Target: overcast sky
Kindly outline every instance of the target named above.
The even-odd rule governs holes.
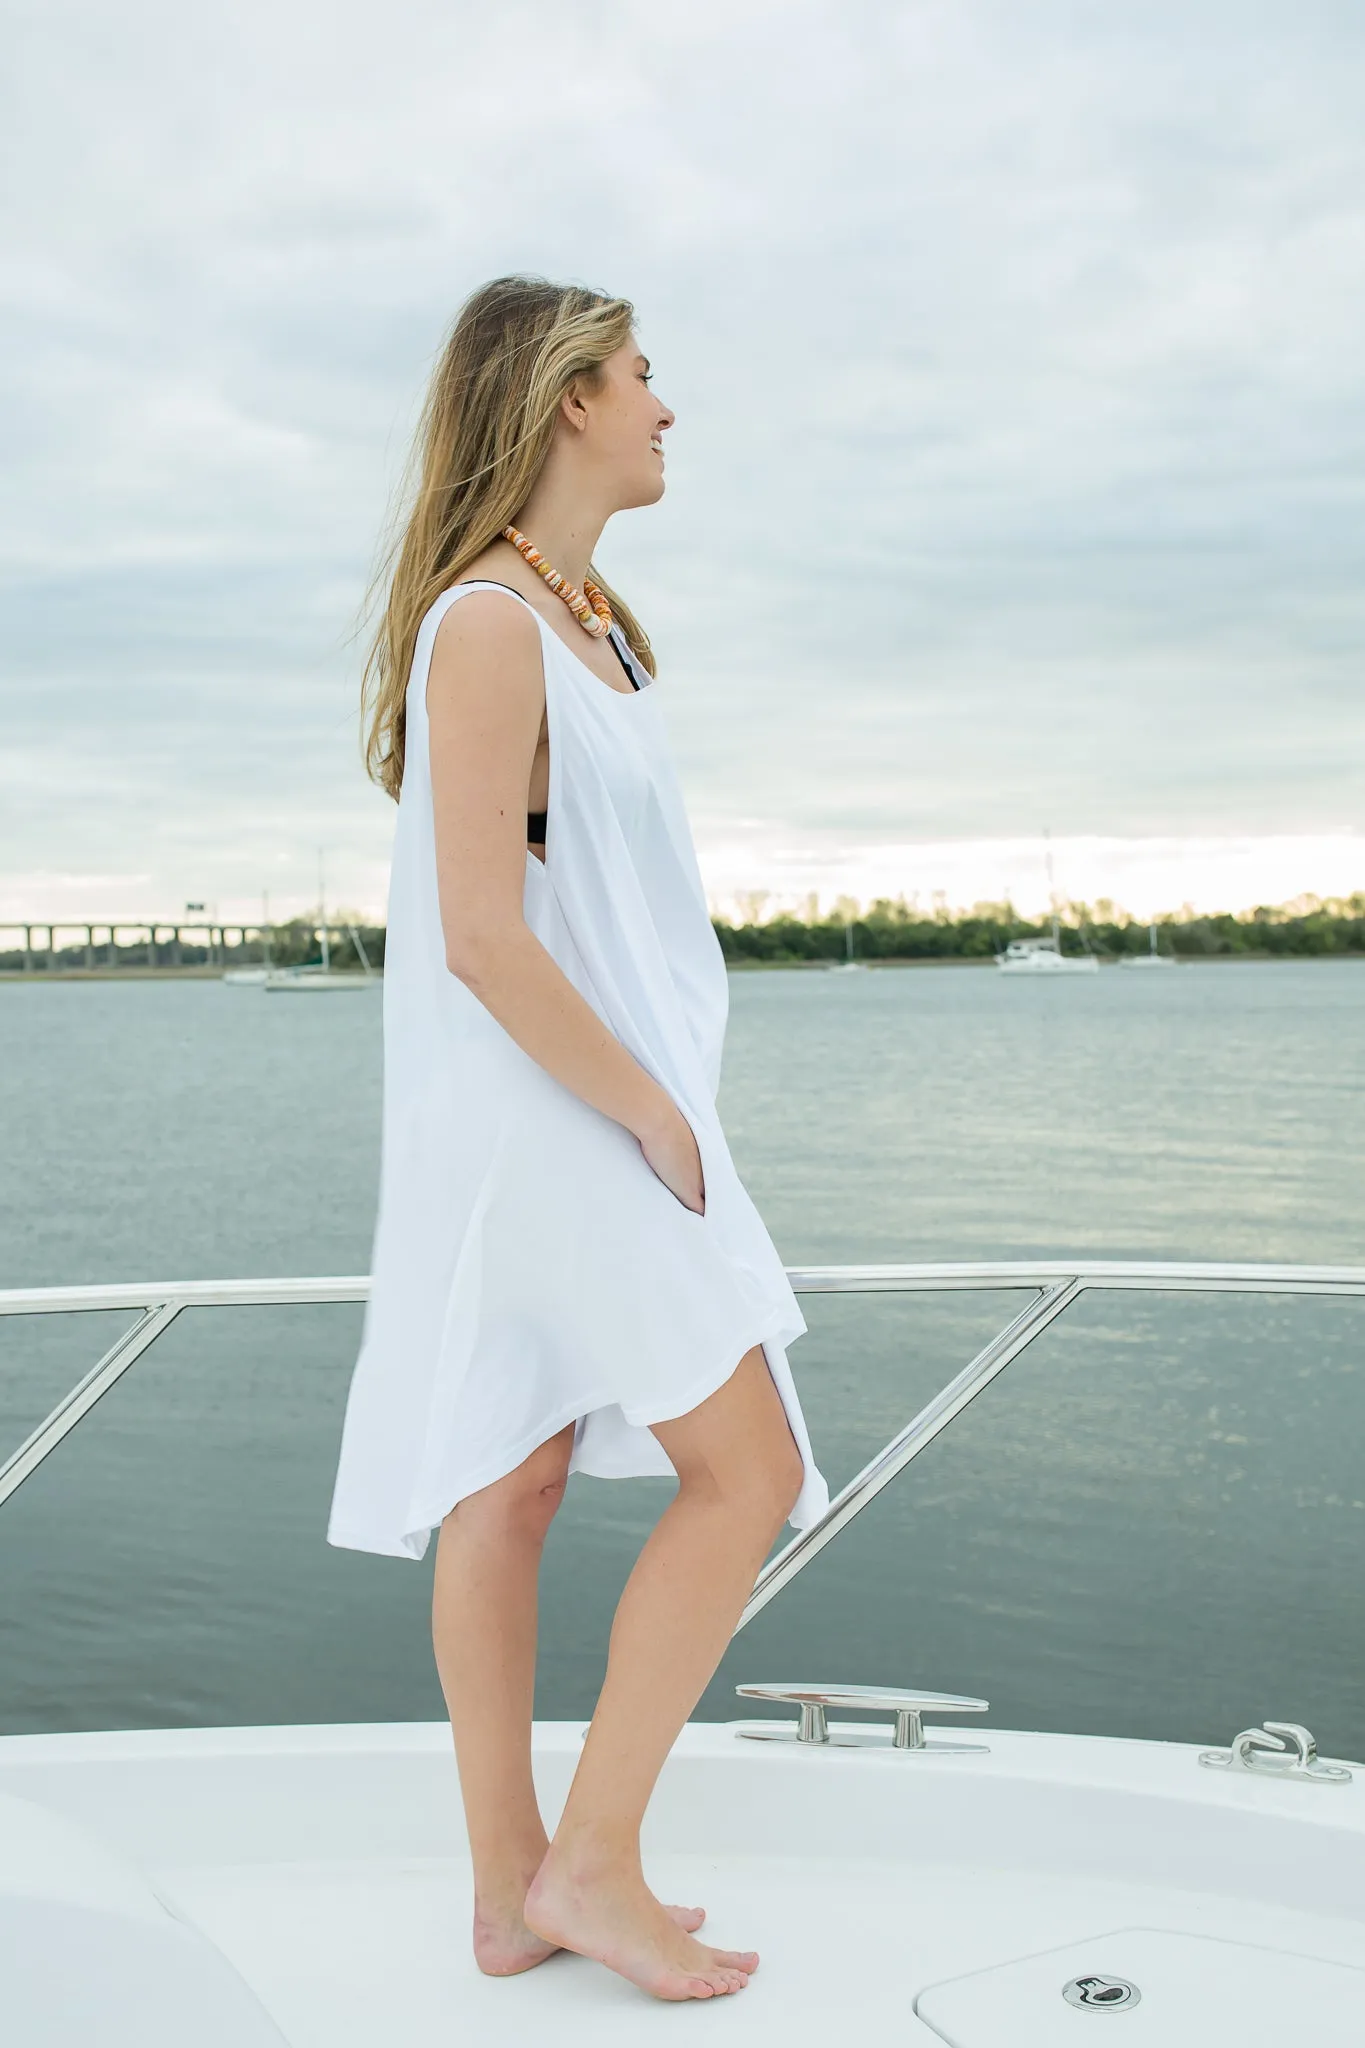
[[[609,528],[601,558],[653,632],[695,828],[712,889],[942,889],[952,901],[1041,887],[1040,832],[1051,827],[1063,889],[1149,908],[1365,887],[1362,805],[1365,505],[1365,14],[1354,0],[1163,0],[614,4],[200,0],[30,1],[10,10],[4,83],[4,713],[0,915],[165,915],[195,897],[236,915],[316,901],[316,848],[325,846],[332,900],[380,909],[393,811],[358,768],[354,618],[425,376],[460,299],[487,276],[525,268],[631,296],[673,428],[665,503]]]

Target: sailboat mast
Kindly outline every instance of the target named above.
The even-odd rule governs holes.
[[[330,957],[329,938],[325,897],[325,888],[323,850],[319,848],[319,911],[321,926],[321,963],[324,974],[330,970]]]
[[[1053,944],[1060,953],[1060,928],[1057,906],[1052,852],[1050,842],[1050,828],[1044,828],[1044,841]]]

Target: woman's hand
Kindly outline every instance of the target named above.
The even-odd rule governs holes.
[[[657,1119],[637,1135],[646,1160],[656,1175],[683,1205],[697,1214],[705,1214],[705,1191],[699,1150],[690,1124],[674,1102],[661,1090],[662,1104]]]

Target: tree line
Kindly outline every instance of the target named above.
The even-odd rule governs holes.
[[[865,960],[987,960],[1012,939],[1050,935],[1050,921],[1022,918],[1010,903],[978,904],[968,911],[951,913],[941,906],[927,913],[903,898],[875,900],[866,910],[847,902],[822,915],[803,917],[787,912],[746,922],[712,919],[726,961],[736,964],[836,961],[845,958],[851,927],[853,956]],[[1183,959],[1365,956],[1365,891],[1341,899],[1300,898],[1289,904],[1202,916],[1188,908],[1156,918],[1157,950]],[[1094,951],[1103,960],[1149,951],[1149,926],[1104,902],[1093,906],[1069,903],[1061,916],[1063,952]]]
[[[851,941],[853,955],[860,960],[988,960],[1012,939],[1049,934],[1050,922],[1022,918],[1010,903],[984,903],[954,914],[941,905],[927,911],[903,898],[875,900],[867,909],[845,900],[823,915],[778,914],[741,922],[718,918],[712,920],[725,960],[734,965],[832,962],[845,958]],[[1187,908],[1156,918],[1157,950],[1183,959],[1365,956],[1365,892],[1338,899],[1300,898],[1289,904],[1202,916]],[[299,965],[319,957],[315,918],[304,915],[273,926],[268,943],[255,936],[212,957],[207,946],[185,942],[176,965],[189,969],[270,961],[277,966]],[[1093,951],[1104,961],[1149,950],[1149,926],[1102,901],[1096,905],[1068,904],[1061,918],[1063,952]],[[332,920],[332,964],[350,970],[361,965],[353,943],[339,925],[355,923],[371,967],[384,965],[385,929],[344,913]],[[39,955],[40,966],[80,970],[84,947],[63,945],[54,956]],[[117,947],[121,964],[151,964],[146,943]],[[22,953],[0,951],[0,971],[23,967]]]

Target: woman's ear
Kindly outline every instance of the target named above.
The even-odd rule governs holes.
[[[578,379],[575,379],[569,386],[561,399],[560,410],[567,423],[579,431],[584,431],[588,422],[587,411],[583,401]]]

